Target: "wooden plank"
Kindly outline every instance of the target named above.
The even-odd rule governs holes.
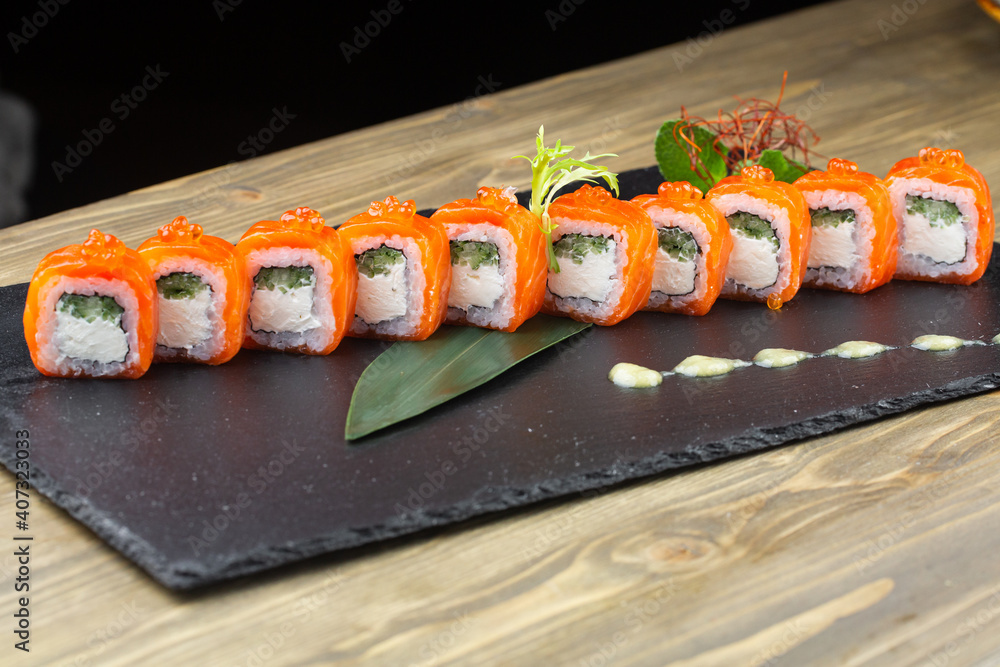
[[[352,557],[328,557],[193,595],[169,594],[46,501],[33,499],[32,664],[423,664],[720,665],[757,664],[986,665],[1000,661],[1000,448],[1000,392],[993,392],[772,451],[363,550]],[[619,169],[649,165],[654,130],[684,102],[694,113],[711,113],[734,93],[774,97],[783,68],[789,68],[788,109],[801,108],[824,138],[818,148],[883,174],[894,160],[929,144],[960,147],[991,183],[1000,178],[998,31],[970,1],[928,2],[883,39],[894,3],[847,0],[723,33],[679,72],[674,59],[689,46],[683,44],[178,180],[0,232],[0,283],[23,282],[44,252],[78,239],[95,224],[135,245],[175,215],[184,214],[233,241],[249,223],[299,204],[312,205],[337,222],[392,192],[426,207],[468,195],[480,184],[526,184],[526,170],[508,156],[530,150],[532,133],[544,122],[550,136],[620,153]],[[0,610],[13,610],[14,556],[0,556]],[[13,507],[13,478],[0,475],[1,507]]]

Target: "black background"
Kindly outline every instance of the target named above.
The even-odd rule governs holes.
[[[634,4],[596,0],[550,0],[534,3],[432,3],[415,0],[395,0],[396,15],[389,11],[390,0],[316,3],[266,3],[249,0],[204,0],[177,7],[170,3],[96,4],[70,0],[64,5],[57,0],[1,2],[0,87],[29,101],[37,115],[35,172],[28,194],[31,219],[264,152],[271,152],[462,100],[475,93],[481,76],[507,88],[694,37],[722,26],[721,17],[734,26],[812,4],[818,0],[719,0]],[[261,151],[244,142],[267,126],[277,108],[295,116]],[[122,118],[126,105],[119,99],[143,82],[148,66],[168,75]],[[67,164],[68,149],[86,140],[85,131],[102,138],[89,155],[59,179],[52,163]],[[111,133],[94,133],[104,119]]]

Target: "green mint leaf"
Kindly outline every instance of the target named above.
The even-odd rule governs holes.
[[[691,164],[691,154],[695,150],[682,139],[674,136],[674,128],[682,119],[675,119],[663,123],[657,134],[654,146],[655,155],[662,176],[669,181],[688,181],[705,192],[721,179],[727,175],[727,168],[724,158],[716,150],[716,145],[724,152],[725,148],[719,144],[717,137],[706,129],[699,127],[689,128],[693,140],[700,149],[696,154],[707,171],[710,178],[705,180],[693,170]]]
[[[781,151],[773,149],[767,149],[762,152],[757,161],[758,164],[771,170],[774,174],[775,180],[788,183],[792,183],[800,177],[809,171],[809,168],[794,160],[787,159]]]

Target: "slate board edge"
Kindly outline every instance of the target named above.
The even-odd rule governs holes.
[[[959,379],[940,387],[824,415],[769,430],[751,429],[736,437],[689,448],[685,453],[654,456],[585,476],[551,479],[529,488],[496,488],[488,498],[455,504],[446,511],[433,513],[414,512],[393,522],[357,530],[349,529],[278,549],[266,548],[206,568],[193,561],[168,564],[165,558],[144,540],[86,502],[65,491],[41,469],[32,468],[32,489],[40,492],[169,589],[190,590],[316,556],[419,532],[423,530],[472,518],[655,475],[669,470],[757,451],[833,432],[921,406],[985,392],[1000,387],[1000,372]],[[0,447],[0,462],[13,473],[15,460],[14,450]]]

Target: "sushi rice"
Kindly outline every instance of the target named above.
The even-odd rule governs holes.
[[[790,266],[792,258],[788,240],[791,226],[787,211],[762,199],[743,193],[721,194],[713,200],[713,205],[727,218],[741,212],[757,216],[769,224],[780,244],[776,251],[769,240],[753,238],[736,229],[732,229],[733,249],[729,259],[726,279],[721,292],[722,297],[744,296],[757,300],[765,300],[769,294],[784,291],[790,284]]]
[[[962,275],[972,273],[978,264],[975,252],[969,252],[977,245],[979,224],[975,193],[968,188],[947,186],[925,178],[898,178],[890,184],[890,196],[894,213],[899,223],[899,255],[897,273],[915,274],[935,278],[950,274]],[[961,217],[952,224],[934,225],[925,214],[910,211],[907,205],[907,195],[955,204]]]
[[[350,330],[351,334],[362,335],[371,333],[381,336],[401,336],[412,335],[419,328],[424,307],[423,296],[426,283],[425,273],[422,268],[420,247],[413,239],[397,235],[378,235],[366,237],[354,244],[353,251],[356,259],[366,251],[385,246],[402,252],[405,265],[401,275],[396,268],[388,274],[369,277],[359,270],[357,300],[354,318]]]
[[[247,336],[260,345],[280,350],[303,347],[315,352],[323,350],[335,335],[336,321],[332,307],[332,264],[316,250],[278,246],[252,250],[246,257],[247,273],[254,280],[262,268],[312,267],[312,284],[289,289],[281,286],[273,290],[260,288],[255,282],[249,307]]]
[[[516,287],[517,263],[517,248],[510,232],[494,224],[479,223],[475,224],[447,224],[446,228],[451,242],[473,242],[490,244],[495,247],[499,258],[498,263],[485,262],[475,269],[466,261],[452,261],[452,280],[448,300],[447,322],[465,321],[476,326],[502,329],[508,325],[515,312],[514,300]]]
[[[833,211],[854,211],[854,222],[841,222],[835,226],[813,224],[805,284],[816,287],[850,288],[861,282],[864,277],[872,272],[871,262],[875,232],[873,225],[873,214],[864,197],[856,193],[828,189],[822,190],[803,191],[803,195],[812,215],[821,208]]]
[[[156,280],[178,273],[188,273],[197,276],[206,287],[193,296],[185,298],[167,298],[158,289],[159,327],[156,344],[156,358],[167,360],[184,357],[204,361],[218,354],[225,344],[224,299],[227,292],[227,280],[224,272],[210,263],[197,258],[176,256],[165,259],[157,265],[153,275]]]
[[[697,247],[697,251],[691,259],[675,258],[658,245],[656,252],[653,286],[647,309],[659,309],[664,306],[680,309],[701,298],[706,288],[707,273],[705,269],[706,256],[702,249],[708,247],[711,242],[710,234],[697,216],[667,207],[653,207],[646,209],[659,233],[660,229],[674,228],[681,230],[692,237]]]
[[[553,221],[558,225],[552,237],[554,245],[558,245],[561,238],[569,234],[579,234],[584,236],[603,237],[609,240],[608,249],[603,252],[590,252],[585,254],[579,264],[568,256],[558,257],[560,271],[556,273],[550,269],[548,275],[546,301],[572,317],[578,315],[595,319],[607,318],[614,312],[624,292],[624,284],[621,278],[627,258],[628,242],[626,236],[613,225],[576,219],[559,218]]]
[[[62,376],[86,375],[93,377],[117,376],[138,360],[136,325],[139,317],[137,296],[127,282],[119,280],[77,278],[62,276],[46,290],[39,312],[36,339],[38,346],[38,363],[54,374]],[[111,297],[124,310],[112,323],[97,316],[90,321],[75,317],[58,306],[63,294]]]

